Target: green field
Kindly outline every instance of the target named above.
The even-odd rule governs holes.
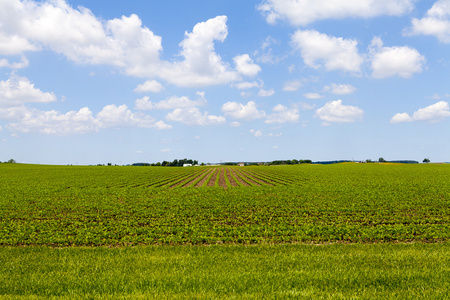
[[[0,164],[0,277],[0,296],[8,298],[36,296],[45,297],[138,297],[225,298],[258,298],[268,294],[273,298],[355,298],[370,299],[371,294],[384,298],[430,298],[444,299],[449,296],[450,268],[450,165],[351,164],[237,167],[209,167],[173,168],[169,167],[45,166],[13,164]]]

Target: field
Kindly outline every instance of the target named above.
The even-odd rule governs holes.
[[[4,266],[0,271],[0,296],[23,297],[35,296],[48,297],[129,297],[156,298],[160,295],[184,298],[261,297],[268,293],[277,298],[354,298],[369,299],[371,294],[379,294],[380,298],[444,298],[449,296],[450,268],[450,165],[339,164],[326,166],[316,165],[235,167],[212,166],[183,168],[162,167],[68,166],[46,166],[11,164],[0,164],[0,264]],[[83,284],[77,283],[83,275],[90,279]],[[119,286],[113,281],[117,276],[125,286]],[[134,270],[142,274],[123,277]],[[213,260],[221,261],[215,268],[211,265]],[[72,283],[67,287],[58,277]],[[194,264],[198,261],[204,262],[202,267]],[[365,277],[357,280],[355,273]],[[186,280],[186,272],[193,272]],[[141,270],[146,265],[150,271]]]

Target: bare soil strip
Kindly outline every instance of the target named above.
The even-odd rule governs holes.
[[[205,175],[203,179],[198,182],[195,186],[196,187],[202,187],[204,183],[208,178],[208,177],[211,173],[215,171],[214,167],[213,169],[212,167],[210,170],[209,168],[208,174]]]
[[[241,185],[245,186],[249,186],[249,184],[244,181],[236,174],[235,170],[231,169],[230,168],[230,172],[233,174],[237,181],[240,181],[238,182],[242,184]]]
[[[234,170],[239,173],[244,177],[252,184],[258,186],[262,185],[254,180],[251,179],[253,178],[249,176],[245,171],[239,170],[240,171]]]
[[[231,172],[229,168],[228,168],[226,169],[225,169],[228,174],[227,173],[227,177],[232,187],[238,186],[238,184],[231,175],[231,173],[229,172]]]
[[[216,168],[215,172],[210,179],[207,184],[208,187],[214,187],[215,185],[216,178],[221,169],[217,167]]]
[[[226,185],[225,174],[225,170],[226,172],[225,168],[221,168],[220,171],[218,183],[220,187],[227,188],[228,188],[227,183]]]
[[[206,169],[197,176],[188,182],[182,185],[182,187],[187,187],[189,186],[194,182],[200,177],[205,175],[205,177],[209,174],[205,174],[210,172],[210,169]]]

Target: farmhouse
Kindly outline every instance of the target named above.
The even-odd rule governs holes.
[[[183,167],[190,167],[193,165],[191,164],[183,164]]]
[[[243,163],[239,163],[238,166],[242,166],[242,167],[246,165]]]

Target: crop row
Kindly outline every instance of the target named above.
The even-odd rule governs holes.
[[[200,167],[196,168],[106,167],[0,166],[0,245],[102,245],[250,243],[332,242],[437,241],[450,240],[450,165],[420,165],[416,166],[357,164],[353,165],[249,167]],[[225,186],[229,188],[186,188],[184,187]]]

